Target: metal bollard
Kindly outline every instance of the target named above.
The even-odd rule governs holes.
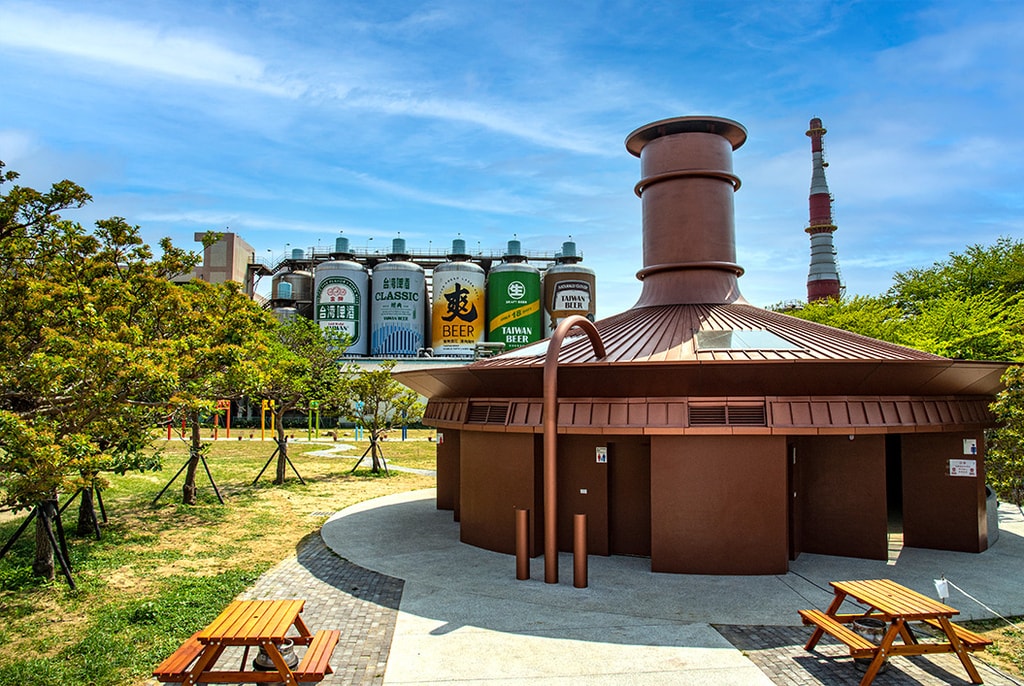
[[[574,559],[574,587],[579,588],[586,588],[588,584],[587,519],[587,514],[574,514],[574,545],[573,549]]]
[[[516,580],[526,580],[530,578],[529,540],[528,532],[529,510],[516,508],[515,513],[515,539],[516,561]]]

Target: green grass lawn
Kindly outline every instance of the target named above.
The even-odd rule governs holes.
[[[35,544],[31,526],[0,564],[0,685],[144,684],[153,668],[189,635],[209,622],[223,607],[273,565],[292,554],[302,537],[318,530],[328,513],[377,496],[434,486],[433,477],[392,470],[390,477],[369,473],[369,459],[352,475],[353,466],[368,444],[341,435],[337,443],[322,433],[322,442],[306,442],[306,431],[290,431],[289,456],[307,484],[302,486],[289,468],[285,485],[273,486],[273,463],[255,486],[251,484],[276,447],[271,440],[248,439],[249,430],[232,431],[232,440],[221,439],[211,446],[207,463],[227,504],[219,504],[203,469],[198,473],[199,504],[192,506],[181,505],[181,476],[153,506],[152,501],[187,458],[187,447],[177,439],[156,441],[163,454],[164,471],[108,477],[111,485],[102,495],[110,522],[103,526],[101,540],[76,536],[77,506],[72,504],[62,519],[68,536],[77,591],[71,591],[61,575],[52,583],[42,582],[30,573]],[[388,465],[433,469],[435,444],[425,439],[434,432],[419,431],[403,442],[395,431],[383,445]],[[7,540],[24,519],[24,514],[0,517],[0,542]],[[311,454],[345,445],[353,449],[325,455]]]

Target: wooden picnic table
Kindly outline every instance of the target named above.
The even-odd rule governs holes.
[[[869,685],[890,656],[905,656],[952,652],[956,654],[974,684],[982,684],[982,680],[969,655],[969,651],[979,650],[991,644],[989,640],[949,621],[960,611],[889,580],[844,581],[830,582],[835,594],[832,603],[824,613],[818,610],[799,610],[804,623],[816,627],[804,649],[811,651],[826,632],[848,646],[852,656],[872,659],[861,681],[861,686]],[[862,618],[875,618],[889,625],[879,645],[875,644],[845,626]],[[946,640],[935,643],[919,644],[907,624],[912,621],[923,622],[941,631]],[[839,610],[847,596],[868,607],[868,611],[858,614],[840,614]]]
[[[283,682],[291,686],[303,682],[319,682],[332,670],[328,662],[340,636],[339,630],[322,630],[312,634],[301,617],[305,600],[245,600],[233,602],[208,626],[194,634],[152,673],[160,682],[174,682],[189,686],[201,683],[256,683]],[[217,669],[216,664],[228,646],[245,646],[241,666],[237,669]],[[261,648],[273,664],[275,670],[257,671],[246,669],[249,651],[253,647]],[[287,640],[307,647],[305,654],[294,668],[289,667],[278,646]]]

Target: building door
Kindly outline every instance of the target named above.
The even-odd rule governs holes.
[[[610,554],[650,557],[651,551],[651,474],[650,441],[641,437],[617,437],[608,443],[609,504]]]
[[[902,436],[898,434],[886,434],[885,439],[887,524],[887,536],[889,556],[889,560],[895,560],[903,548],[903,477],[902,454]]]
[[[787,443],[787,490],[788,502],[787,511],[788,543],[788,560],[796,560],[801,551],[801,547],[799,503],[800,492],[796,445],[792,443]]]

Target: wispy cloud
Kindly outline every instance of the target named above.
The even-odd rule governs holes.
[[[295,97],[305,89],[305,85],[272,76],[264,62],[256,57],[233,50],[199,34],[132,21],[75,12],[66,12],[36,5],[13,3],[0,7],[0,44],[16,48],[54,53],[157,74],[162,76],[262,92],[276,96]]]

